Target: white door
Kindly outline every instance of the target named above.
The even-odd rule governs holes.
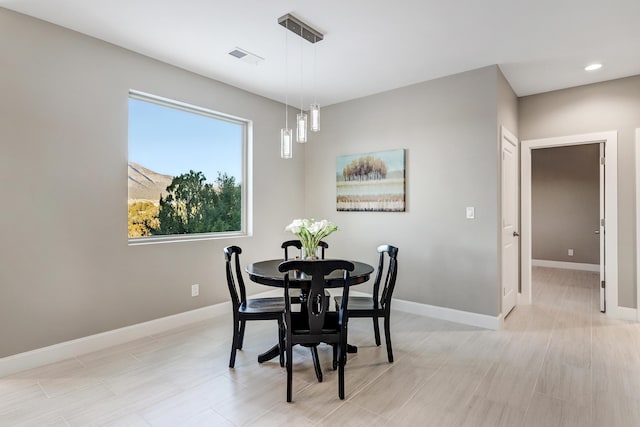
[[[501,131],[501,180],[502,218],[501,225],[502,236],[501,240],[502,248],[502,267],[501,271],[502,283],[502,313],[504,319],[513,308],[517,301],[519,268],[518,263],[519,258],[518,207],[518,150],[516,137],[502,126]]]
[[[599,197],[600,203],[599,228],[596,233],[599,235],[600,257],[600,307],[600,312],[606,312],[605,287],[606,282],[605,273],[605,263],[606,259],[605,248],[605,241],[606,237],[605,232],[605,159],[605,143],[603,142],[599,144],[600,148],[600,184]]]

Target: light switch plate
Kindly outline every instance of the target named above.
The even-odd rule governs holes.
[[[469,219],[475,219],[475,208],[473,207],[466,207],[466,218]]]

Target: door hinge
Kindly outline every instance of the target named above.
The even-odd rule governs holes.
[[[600,158],[600,163],[601,165],[605,165],[605,158],[606,157],[602,156]]]
[[[605,219],[603,218],[601,219],[600,220],[600,226],[604,227],[605,225]]]
[[[603,279],[603,281],[601,281],[601,288],[604,289],[606,288],[606,283]]]
[[[506,288],[503,288],[503,296],[506,296]]]

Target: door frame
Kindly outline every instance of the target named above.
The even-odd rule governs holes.
[[[640,321],[640,128],[636,128],[635,133],[635,151],[636,157],[635,161],[636,181],[636,258],[636,292],[637,296],[636,315],[636,320]]]
[[[605,272],[606,278],[605,296],[607,303],[607,314],[613,317],[625,317],[618,305],[618,218],[617,149],[617,131],[606,131],[593,133],[527,140],[523,140],[521,146],[521,289],[519,303],[526,304],[532,304],[532,292],[531,267],[532,251],[531,220],[531,150],[536,149],[595,143],[605,143],[605,208],[606,216],[605,225],[606,229],[605,248],[606,255]]]

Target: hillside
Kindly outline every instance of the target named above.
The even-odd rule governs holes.
[[[166,187],[170,185],[173,178],[172,176],[160,174],[146,168],[136,163],[128,162],[128,195],[129,200],[150,200],[158,203],[160,195],[166,196]]]

